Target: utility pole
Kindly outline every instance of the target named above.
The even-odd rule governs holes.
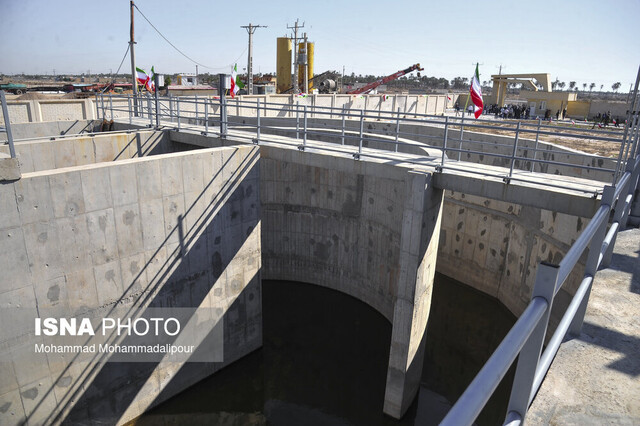
[[[303,26],[299,26],[297,18],[294,27],[287,26],[288,29],[294,29],[294,36],[293,38],[294,42],[294,46],[293,50],[294,54],[294,92],[299,93],[300,89],[299,90],[298,77],[298,53],[297,55],[298,49],[298,28],[304,28],[304,21],[302,25]]]
[[[345,66],[343,65],[342,75],[341,84],[341,92],[339,93],[344,93],[344,82],[345,70]]]
[[[195,79],[195,83],[198,84],[198,65],[196,65],[195,68],[196,68]]]
[[[252,96],[253,93],[253,81],[252,58],[252,40],[253,34],[257,28],[267,28],[267,26],[253,25],[251,23],[247,26],[241,26],[241,28],[245,28],[248,33],[248,52],[247,75],[247,93]]]
[[[131,66],[132,78],[134,101],[134,116],[138,117],[138,100],[137,79],[137,75],[135,61],[134,44],[135,46],[134,35],[134,1],[132,0],[130,2],[130,48]]]

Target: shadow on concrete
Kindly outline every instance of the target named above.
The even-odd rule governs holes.
[[[607,365],[608,367],[615,370],[630,376],[636,377],[640,376],[640,339],[636,336],[629,335],[594,324],[588,322],[584,322],[581,334],[578,339],[590,344],[595,345],[612,350],[625,356]]]
[[[611,269],[623,272],[630,273],[631,277],[629,285],[629,292],[636,294],[640,294],[640,267],[638,266],[640,263],[640,249],[633,251],[635,256],[627,254],[614,253],[612,257],[611,263],[607,269]]]
[[[258,188],[253,188],[253,182],[258,183],[259,155],[257,150],[242,161],[211,200],[206,200],[208,206],[198,218],[188,216],[203,197],[207,189],[238,154],[234,152],[191,205],[186,207],[185,213],[191,225],[186,231],[175,227],[147,263],[124,291],[122,297],[115,305],[126,302],[125,298],[138,298],[125,317],[138,317],[145,309],[153,307],[199,307],[245,242],[259,223],[259,201],[253,208],[249,217],[242,217],[242,202],[249,194],[259,194]],[[58,403],[58,410],[45,419],[45,423],[82,424],[115,424],[129,407],[145,384],[151,377],[159,363],[104,363],[109,355],[99,354],[91,361],[79,380],[69,385],[70,369],[75,358],[55,380],[54,387],[66,379],[70,391]],[[225,359],[235,343],[233,335],[241,325],[246,325],[246,302],[260,303],[259,270],[248,282],[246,286],[223,314],[225,346]],[[214,372],[220,363],[191,363],[183,365],[179,375],[199,373],[201,379]],[[138,281],[161,251],[166,248],[168,253],[164,263],[159,269],[155,264],[152,270],[159,270],[143,289]],[[225,238],[224,231],[231,227],[248,227],[241,233],[246,237]],[[175,233],[181,233],[182,242],[170,245],[169,240]],[[208,239],[212,239],[216,251],[207,259]],[[180,384],[180,378],[175,376],[171,382]],[[184,226],[184,220],[179,220],[180,226]],[[172,388],[171,384],[166,387],[167,392]],[[115,311],[115,307],[103,316]],[[54,392],[52,387],[46,393]],[[239,332],[247,334],[246,329]],[[128,344],[126,340],[119,344]]]

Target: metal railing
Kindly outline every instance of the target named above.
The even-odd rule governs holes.
[[[629,151],[625,132],[613,130],[600,130],[596,133],[584,128],[543,124],[539,121],[507,123],[483,119],[471,121],[463,118],[377,110],[349,110],[343,107],[330,107],[260,102],[259,98],[254,100],[200,97],[133,97],[125,95],[100,95],[96,97],[100,117],[111,120],[119,113],[138,125],[148,119],[146,126],[160,128],[172,128],[226,138],[232,133],[234,139],[255,143],[286,143],[274,136],[286,134],[303,142],[298,144],[300,150],[311,148],[346,153],[357,159],[366,156],[380,158],[384,152],[406,154],[421,149],[441,149],[439,162],[433,157],[429,163],[439,171],[460,169],[464,156],[473,160],[484,157],[505,168],[506,172],[486,168],[464,171],[502,179],[507,183],[514,180],[564,188],[566,186],[533,178],[533,173],[559,174],[613,182],[619,180],[618,165],[628,159]],[[561,151],[547,145],[541,148],[540,136],[589,140],[599,143],[610,144],[621,154],[618,159],[567,150]],[[482,141],[474,131],[493,130],[508,134],[498,136],[492,141]],[[403,161],[425,164],[425,154],[419,158],[404,156]],[[431,130],[417,135],[416,129],[422,126]],[[336,146],[318,143],[319,140],[333,141]],[[138,105],[139,117],[134,117],[134,104]],[[597,195],[601,193],[600,189],[586,191]],[[554,160],[555,155],[561,155],[564,161]],[[534,136],[535,140],[525,140],[525,136]],[[458,135],[451,137],[451,131],[458,131]],[[374,145],[377,150],[365,150]]]

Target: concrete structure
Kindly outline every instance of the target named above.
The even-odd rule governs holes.
[[[529,90],[538,91],[538,84],[541,85],[544,92],[551,92],[551,78],[549,73],[535,73],[533,74],[507,74],[491,75],[493,88],[491,96],[486,99],[486,104],[494,103],[500,105],[504,104],[508,84],[517,83],[525,85]]]
[[[295,124],[290,104],[338,106],[414,114],[432,104],[420,97],[395,97],[389,105],[380,97],[332,95],[297,99],[289,96],[269,97],[282,104],[269,112],[282,126],[258,146],[246,145],[256,134],[232,128],[224,139],[203,135],[202,111],[187,110],[180,122],[191,126],[190,131],[151,131],[16,142],[20,166],[25,168],[19,180],[0,182],[3,202],[0,213],[0,249],[9,254],[1,265],[8,273],[0,278],[0,306],[23,306],[32,318],[48,310],[61,316],[85,312],[101,312],[119,303],[144,308],[150,303],[171,306],[211,305],[223,310],[224,363],[190,365],[100,366],[92,369],[62,358],[39,363],[33,357],[2,364],[0,407],[10,407],[0,418],[1,423],[68,421],[125,422],[261,345],[260,277],[309,282],[344,292],[369,304],[392,323],[392,337],[383,410],[399,419],[411,404],[419,385],[435,268],[501,300],[517,316],[529,301],[536,266],[542,259],[557,263],[578,236],[599,202],[588,193],[590,187],[600,188],[608,175],[569,166],[573,158],[560,148],[549,145],[549,155],[565,156],[568,164],[554,166],[566,188],[540,188],[548,174],[529,184],[473,175],[471,169],[435,173],[442,150],[413,146],[393,153],[367,141],[359,161],[353,159],[359,148],[348,144],[336,153],[336,136],[329,132],[304,151],[292,134]],[[22,322],[10,318],[13,326],[0,347],[28,346],[38,339]],[[441,127],[405,123],[403,130],[414,133],[418,141],[443,137]],[[250,126],[254,120],[240,103],[230,102],[229,113]],[[578,267],[556,302],[560,306],[574,290],[582,271]],[[367,122],[367,130],[391,136],[390,122]],[[483,135],[487,151],[505,149],[499,136]],[[142,117],[129,126],[128,119],[115,124],[115,129],[147,126],[149,121]],[[70,129],[72,124],[41,123],[35,131]],[[339,120],[309,117],[312,126],[329,128]],[[474,167],[501,169],[505,164],[501,161]],[[349,122],[346,129],[355,133],[358,122]],[[29,138],[26,126],[18,131]],[[90,121],[74,125],[96,126]]]
[[[402,416],[417,393],[422,370],[422,362],[434,274],[441,214],[442,191],[432,187],[430,175],[390,165],[354,161],[347,158],[299,152],[279,148],[261,147],[261,160],[263,231],[263,278],[309,282],[347,293],[369,304],[385,316],[393,326],[384,411],[397,419]]]
[[[118,161],[97,155],[81,166],[32,157],[29,164],[40,171],[23,173],[18,181],[0,183],[1,212],[0,221],[3,272],[0,277],[0,304],[3,316],[0,387],[0,424],[75,422],[123,423],[261,345],[259,180],[258,149],[251,147],[232,147],[176,153],[168,153]],[[103,315],[117,307],[138,310],[153,306],[193,307],[212,306],[223,310],[224,362],[185,364],[170,362],[131,364],[77,362],[68,357],[33,353],[33,346],[43,338],[34,336],[30,317],[67,317],[77,315]],[[96,141],[79,140],[61,141],[75,143],[74,154]],[[199,326],[212,330],[216,323]],[[12,358],[8,350],[22,355]]]

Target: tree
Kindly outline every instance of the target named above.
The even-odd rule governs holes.
[[[586,91],[587,85],[587,83],[583,83],[583,90]]]
[[[557,84],[559,85],[557,86],[559,86],[562,91],[566,85],[566,83],[565,82],[561,82]]]
[[[600,90],[602,92],[604,85],[602,84],[601,83]]]
[[[620,82],[617,82],[612,85],[612,88],[616,93],[619,88],[620,88],[621,84]]]
[[[589,86],[590,90],[590,93],[596,85],[596,84],[592,82]]]
[[[576,81],[570,81],[569,84],[569,89],[572,90],[576,87]]]
[[[451,79],[451,84],[452,88],[457,89],[462,89],[467,87],[467,84],[468,78],[464,77],[455,77],[452,81]]]

